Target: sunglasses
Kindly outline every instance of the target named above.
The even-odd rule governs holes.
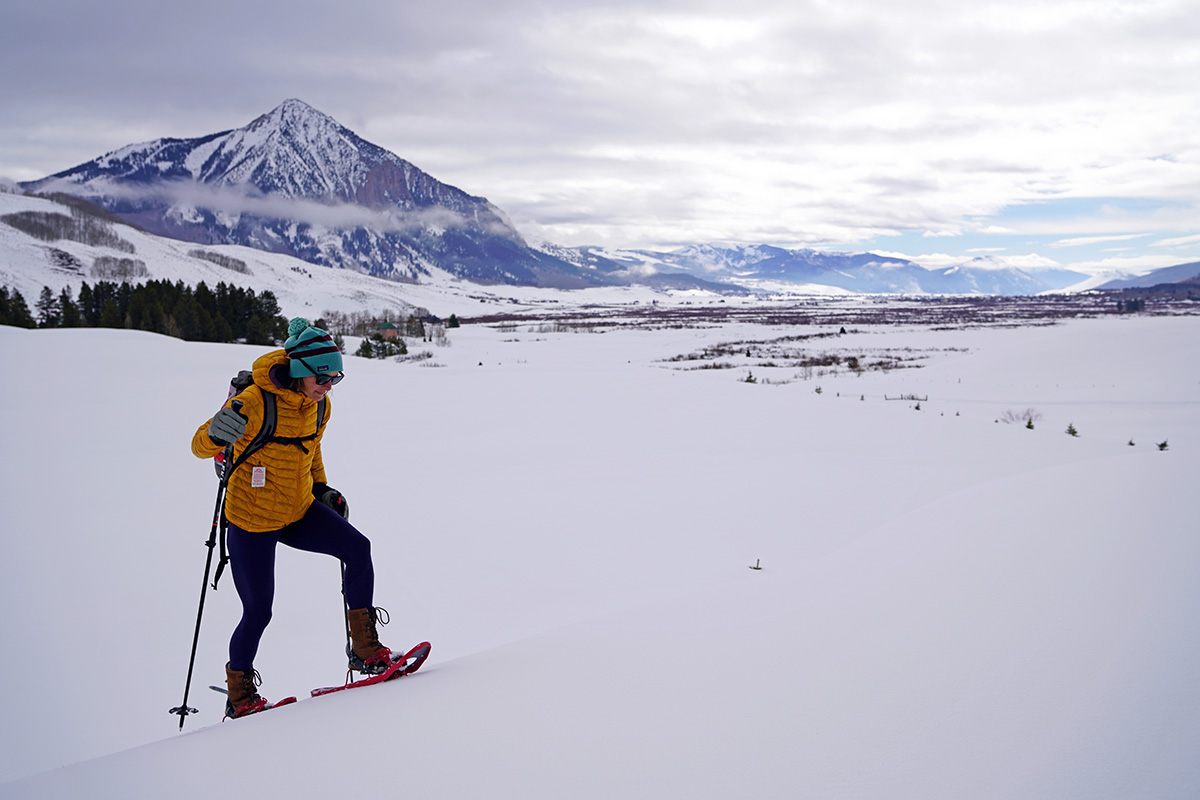
[[[341,381],[345,377],[344,373],[339,373],[335,375],[321,375],[315,376],[315,383],[320,386],[331,385],[335,385]]]
[[[315,369],[302,358],[298,356],[292,356],[306,367],[313,375],[316,384],[320,386],[335,385],[341,381],[344,377],[344,372],[340,372],[335,375],[317,375]]]

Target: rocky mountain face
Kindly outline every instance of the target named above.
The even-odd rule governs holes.
[[[603,271],[581,267],[528,246],[502,212],[488,201],[441,182],[401,158],[365,140],[300,100],[289,100],[242,128],[190,139],[162,139],[126,147],[47,178],[21,186],[27,191],[59,191],[89,199],[152,233],[204,244],[236,244],[292,255],[317,264],[350,269],[396,280],[416,281],[434,266],[474,282],[575,288],[613,282]]]

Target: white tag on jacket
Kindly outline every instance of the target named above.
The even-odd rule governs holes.
[[[266,468],[262,466],[257,466],[252,468],[251,483],[252,488],[263,488],[266,484]]]

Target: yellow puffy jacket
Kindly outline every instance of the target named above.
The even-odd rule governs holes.
[[[245,434],[235,445],[234,462],[263,426],[263,391],[275,394],[277,419],[274,437],[299,438],[317,433],[316,437],[299,445],[270,442],[254,453],[232,473],[226,496],[225,515],[228,520],[244,530],[257,532],[277,530],[301,519],[313,501],[312,488],[314,483],[326,483],[320,445],[321,436],[331,415],[331,402],[327,396],[325,403],[325,417],[318,429],[317,402],[289,388],[290,380],[287,373],[289,359],[282,348],[258,358],[253,365],[254,385],[226,402],[229,407],[234,399],[242,401],[241,414],[248,419]],[[207,435],[210,419],[198,427],[192,441],[192,453],[201,458],[211,458],[224,450]]]

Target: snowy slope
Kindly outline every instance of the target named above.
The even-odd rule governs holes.
[[[0,660],[3,685],[54,687],[1,696],[0,796],[8,798],[276,796],[330,798],[367,782],[391,794],[436,797],[1186,798],[1200,793],[1200,609],[1195,590],[1200,548],[1189,498],[1200,472],[1200,384],[1182,365],[1200,359],[1197,317],[1089,319],[1052,327],[975,330],[862,329],[821,347],[910,348],[931,354],[927,368],[748,386],[729,370],[682,371],[663,359],[715,342],[778,336],[786,330],[745,326],[589,334],[465,327],[433,355],[434,368],[348,358],[324,452],[332,483],[349,496],[355,523],[373,538],[381,604],[393,617],[382,638],[396,647],[429,637],[435,653],[418,675],[358,693],[311,700],[255,718],[219,724],[221,699],[203,686],[220,680],[225,643],[238,611],[231,584],[209,594],[187,734],[167,712],[181,697],[215,487],[210,467],[186,452],[191,431],[219,405],[228,375],[262,348],[186,343],[132,331],[0,330],[0,355],[7,364],[48,364],[37,384],[9,394],[0,428],[8,453],[2,485],[7,514],[0,579],[4,648]],[[269,698],[337,681],[343,666],[337,566],[315,556],[281,551],[276,614],[257,663]],[[1007,409],[1040,411],[1035,431],[994,421]],[[81,672],[70,658],[41,656],[65,651],[91,657]],[[929,398],[920,404],[884,400],[905,393]]]
[[[420,285],[386,280],[346,270],[320,266],[285,255],[234,245],[201,245],[153,235],[127,226],[112,226],[115,233],[134,247],[133,253],[61,239],[48,243],[0,222],[0,285],[21,291],[32,311],[42,288],[48,286],[56,295],[67,285],[76,295],[82,282],[94,283],[99,279],[89,274],[96,257],[132,258],[144,262],[149,275],[144,279],[181,281],[190,286],[204,280],[211,288],[220,282],[260,291],[273,290],[285,314],[318,318],[324,311],[393,313],[402,317],[422,307],[441,317],[479,315],[524,304],[544,305],[565,302],[629,302],[670,301],[672,294],[643,287],[610,287],[573,291],[473,284],[431,267]],[[0,216],[28,211],[69,215],[70,208],[39,198],[0,191]],[[196,249],[232,257],[246,263],[248,275],[187,255]],[[78,270],[56,267],[51,250],[66,252],[80,263]]]

